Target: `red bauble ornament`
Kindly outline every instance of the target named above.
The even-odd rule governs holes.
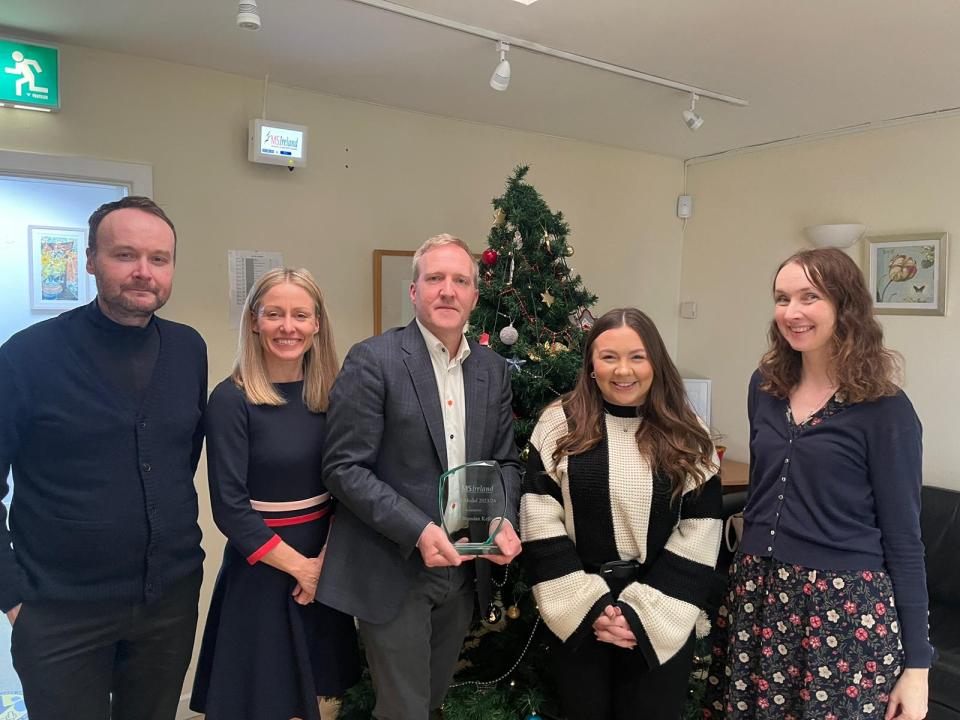
[[[492,266],[496,263],[498,258],[498,254],[495,250],[488,248],[482,252],[481,256],[481,260],[484,265],[488,267]]]

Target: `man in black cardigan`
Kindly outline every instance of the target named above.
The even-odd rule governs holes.
[[[177,237],[168,216],[148,198],[129,197],[103,206],[91,215],[86,267],[97,279],[97,300],[14,334],[0,349],[0,497],[6,496],[11,466],[15,483],[8,531],[5,510],[0,504],[0,607],[13,625],[11,651],[31,720],[173,720],[194,639],[203,558],[193,477],[202,447],[201,418],[206,405],[206,345],[194,329],[153,315],[171,295]]]

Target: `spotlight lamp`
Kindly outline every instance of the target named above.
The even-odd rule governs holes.
[[[690,131],[696,131],[703,125],[704,119],[695,110],[696,103],[699,97],[696,93],[691,93],[690,98],[691,101],[690,108],[683,111],[682,115],[684,122]]]
[[[238,4],[238,11],[236,19],[236,23],[239,28],[252,31],[256,31],[261,29],[261,20],[257,5],[256,0],[240,0]]]
[[[506,54],[509,49],[509,44],[501,40],[498,44],[499,56],[500,60],[490,79],[490,88],[501,92],[507,90],[511,77],[511,70],[509,61],[506,58]]]

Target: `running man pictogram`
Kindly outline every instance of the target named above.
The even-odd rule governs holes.
[[[4,67],[4,72],[22,77],[15,82],[17,97],[22,96],[23,85],[27,84],[29,91],[33,93],[40,93],[45,94],[49,92],[47,88],[36,86],[36,77],[34,70],[38,73],[43,73],[42,69],[37,61],[31,58],[26,58],[21,51],[14,51],[11,56],[15,63],[15,67]]]

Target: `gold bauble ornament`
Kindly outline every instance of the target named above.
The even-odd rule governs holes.
[[[573,246],[568,244],[566,247],[564,254],[565,257],[571,257],[573,256],[575,251],[573,247]]]
[[[507,617],[513,620],[515,620],[519,618],[521,614],[519,607],[512,605],[507,608],[506,613]]]

